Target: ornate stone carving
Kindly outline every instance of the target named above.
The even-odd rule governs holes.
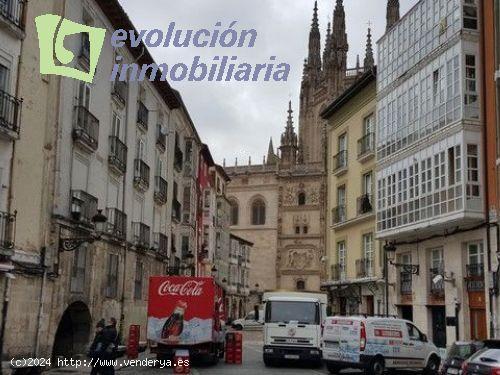
[[[288,206],[292,205],[295,203],[296,199],[296,193],[294,187],[290,186],[288,187],[287,187],[284,193],[283,203]]]
[[[288,251],[288,255],[286,259],[286,266],[291,269],[298,270],[303,270],[311,268],[314,266],[315,255],[313,250],[302,250],[294,249]]]

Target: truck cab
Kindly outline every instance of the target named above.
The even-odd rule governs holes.
[[[265,311],[263,359],[266,366],[271,366],[283,360],[288,361],[309,362],[321,365],[321,328],[326,315],[327,296],[321,294],[276,292],[264,294]]]

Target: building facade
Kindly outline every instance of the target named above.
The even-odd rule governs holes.
[[[375,238],[375,205],[374,194],[376,111],[376,71],[372,60],[364,65],[368,71],[329,106],[325,110],[321,115],[328,121],[327,132],[328,139],[327,148],[327,230],[326,234],[327,248],[327,257],[329,261],[329,279],[322,284],[330,293],[332,305],[332,315],[354,315],[358,314],[379,315],[384,314],[384,289],[382,259],[379,243]],[[371,44],[369,37],[369,49]]]
[[[250,260],[252,243],[231,233],[230,238],[229,271],[228,274],[228,287],[226,297],[228,309],[227,311],[229,318],[234,319],[243,318],[250,309],[254,309],[249,306],[249,301],[250,289],[249,282]]]
[[[322,52],[321,32],[319,28],[317,3],[315,3],[309,41],[308,57],[305,62],[300,92],[300,106],[298,134],[295,129],[292,107],[289,102],[288,114],[279,147],[275,151],[272,139],[269,143],[269,150],[262,164],[236,165],[226,169],[232,180],[227,195],[232,203],[232,232],[254,243],[251,257],[252,269],[250,277],[250,288],[253,296],[257,296],[266,290],[282,289],[293,290],[319,291],[322,280],[326,278],[325,237],[325,217],[326,195],[324,152],[326,141],[323,121],[320,117],[320,112],[347,87],[363,74],[360,64],[351,70],[347,68],[348,45],[343,1],[339,0],[334,4],[333,23],[327,27],[325,46]]]
[[[489,310],[489,293],[485,277],[488,273],[486,234],[484,147],[484,123],[481,112],[483,102],[482,57],[480,49],[481,2],[441,1],[421,0],[403,18],[389,26],[387,32],[378,43],[377,110],[377,238],[386,243],[391,301],[389,312],[414,321],[440,347],[444,347],[459,339],[481,339],[488,336],[488,322],[493,322]]]

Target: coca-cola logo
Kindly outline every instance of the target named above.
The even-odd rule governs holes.
[[[197,281],[191,280],[184,283],[176,284],[172,283],[170,280],[166,280],[159,286],[158,290],[158,294],[161,296],[171,295],[178,296],[188,296],[197,297],[203,295],[203,289],[202,287],[204,283],[203,281]]]

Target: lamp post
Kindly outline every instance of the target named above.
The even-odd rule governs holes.
[[[102,210],[98,210],[96,215],[92,216],[92,221],[94,225],[95,233],[87,236],[79,237],[71,237],[59,238],[59,251],[74,251],[78,248],[84,243],[92,243],[97,240],[101,238],[106,229],[107,217],[102,214]]]
[[[392,263],[394,261],[396,250],[394,243],[385,242],[387,243],[384,246],[385,270],[384,268],[385,286],[385,314],[387,318],[389,315],[389,263]]]

